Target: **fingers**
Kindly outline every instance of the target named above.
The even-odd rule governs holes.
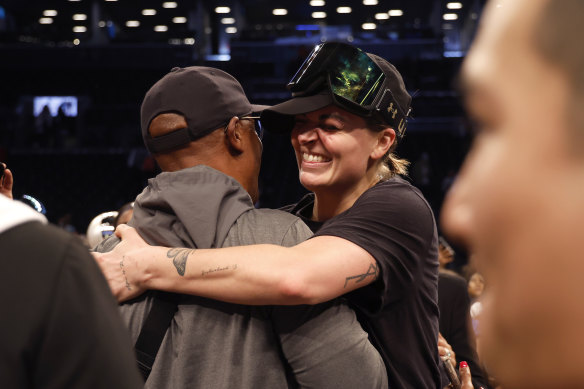
[[[0,181],[0,193],[10,198],[11,199],[13,199],[13,193],[12,195],[13,185],[13,177],[12,173],[10,169],[5,169],[4,174],[1,180]],[[5,164],[2,165],[6,166]]]
[[[123,240],[126,235],[128,229],[134,229],[126,224],[121,224],[117,226],[115,230],[115,235],[119,238]]]
[[[461,361],[459,367],[459,373],[461,384],[461,389],[474,389],[471,378],[471,374],[470,370],[466,361]]]

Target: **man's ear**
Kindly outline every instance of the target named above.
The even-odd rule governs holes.
[[[227,144],[229,148],[238,152],[243,152],[243,143],[242,128],[240,120],[238,117],[234,116],[229,122],[225,130],[225,135]]]
[[[375,144],[370,157],[375,160],[382,158],[387,152],[393,144],[395,140],[396,136],[394,129],[390,127],[386,127],[385,129],[377,133],[377,143]]]

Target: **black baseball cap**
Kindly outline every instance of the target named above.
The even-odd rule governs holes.
[[[364,52],[354,46],[343,43],[334,42],[318,45],[308,57],[287,86],[294,98],[263,110],[261,117],[262,124],[269,132],[288,133],[293,129],[295,115],[311,112],[333,104],[364,117],[370,116],[377,111],[387,124],[395,129],[399,138],[403,136],[411,109],[411,97],[407,91],[402,77],[394,65],[374,54]]]
[[[152,86],[145,96],[141,108],[141,126],[143,139],[147,149],[152,153],[166,152],[178,148],[207,135],[213,131],[226,125],[233,116],[242,116],[263,111],[268,106],[252,105],[245,94],[241,85],[233,76],[216,68],[197,66],[183,68],[175,67],[161,79]],[[154,117],[164,113],[175,113],[183,115],[187,123],[186,127],[158,137],[152,137],[149,132],[149,127]]]

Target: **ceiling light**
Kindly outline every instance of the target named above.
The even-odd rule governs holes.
[[[67,1],[74,2],[78,2],[81,0],[69,0]]]
[[[351,7],[343,6],[337,8],[337,13],[339,13],[343,14],[347,13],[347,14],[352,12],[352,11]]]
[[[235,27],[227,27],[225,30],[225,32],[229,34],[233,34],[237,33],[237,28]]]
[[[116,2],[119,0],[104,0],[107,2]],[[74,0],[77,1],[79,0]]]
[[[43,17],[45,18],[40,18],[39,21],[40,24],[51,24],[53,23],[53,19],[48,17]]]
[[[195,39],[191,37],[192,38],[185,38],[184,40],[184,44],[189,45],[194,45],[195,43]]]
[[[219,6],[221,7],[216,7],[215,10],[216,13],[221,14],[229,13],[230,12],[230,8],[226,6]]]
[[[378,0],[363,0],[363,5],[378,5]]]
[[[98,24],[98,26],[102,28],[106,26],[106,22],[104,21],[99,21]]]
[[[275,9],[272,11],[273,15],[281,15],[279,16],[286,15],[288,13],[287,9]]]
[[[375,14],[375,19],[380,20],[386,20],[390,18],[389,14],[387,13],[379,13]]]
[[[388,16],[402,16],[403,14],[403,10],[397,9],[391,9],[393,10],[389,10],[388,14],[390,15]]]
[[[363,23],[362,26],[363,29],[366,30],[373,30],[377,27],[375,23]]]
[[[48,17],[53,17],[58,15],[56,14],[58,14],[56,10],[44,10],[43,12],[43,16]]]
[[[222,18],[221,21],[222,24],[233,24],[235,23],[235,19],[233,18]]]
[[[157,15],[155,14],[157,13],[155,9],[143,9],[142,11],[142,15],[149,16]]]
[[[459,2],[450,2],[448,3],[447,4],[447,8],[450,9],[461,9],[463,5]]]
[[[325,6],[325,1],[323,0],[311,0],[310,2],[310,6],[318,7],[319,6]]]
[[[73,20],[80,21],[88,20],[87,19],[87,15],[85,14],[75,14],[72,16]]]
[[[163,8],[177,8],[177,3],[175,2],[164,2],[162,5]]]
[[[74,26],[73,28],[73,32],[78,33],[82,33],[87,31],[87,28],[84,26]]]
[[[443,19],[446,20],[456,20],[458,19],[458,15],[454,13],[447,13],[443,15]]]
[[[178,24],[187,23],[187,18],[185,17],[174,17],[172,20],[172,22]]]
[[[129,20],[126,22],[126,26],[129,27],[138,27],[140,26],[140,22],[136,20]]]
[[[154,31],[157,32],[164,32],[168,31],[168,27],[165,25],[157,25],[154,27]]]
[[[313,17],[311,18],[319,19],[326,18],[327,15],[326,12],[313,12],[311,16]]]
[[[78,45],[80,44],[80,40],[78,39],[74,39],[73,42],[74,45]]]

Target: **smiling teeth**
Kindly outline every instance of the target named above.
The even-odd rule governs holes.
[[[304,160],[308,162],[322,162],[326,159],[322,156],[318,155],[306,154],[308,153],[303,153],[303,160]]]

